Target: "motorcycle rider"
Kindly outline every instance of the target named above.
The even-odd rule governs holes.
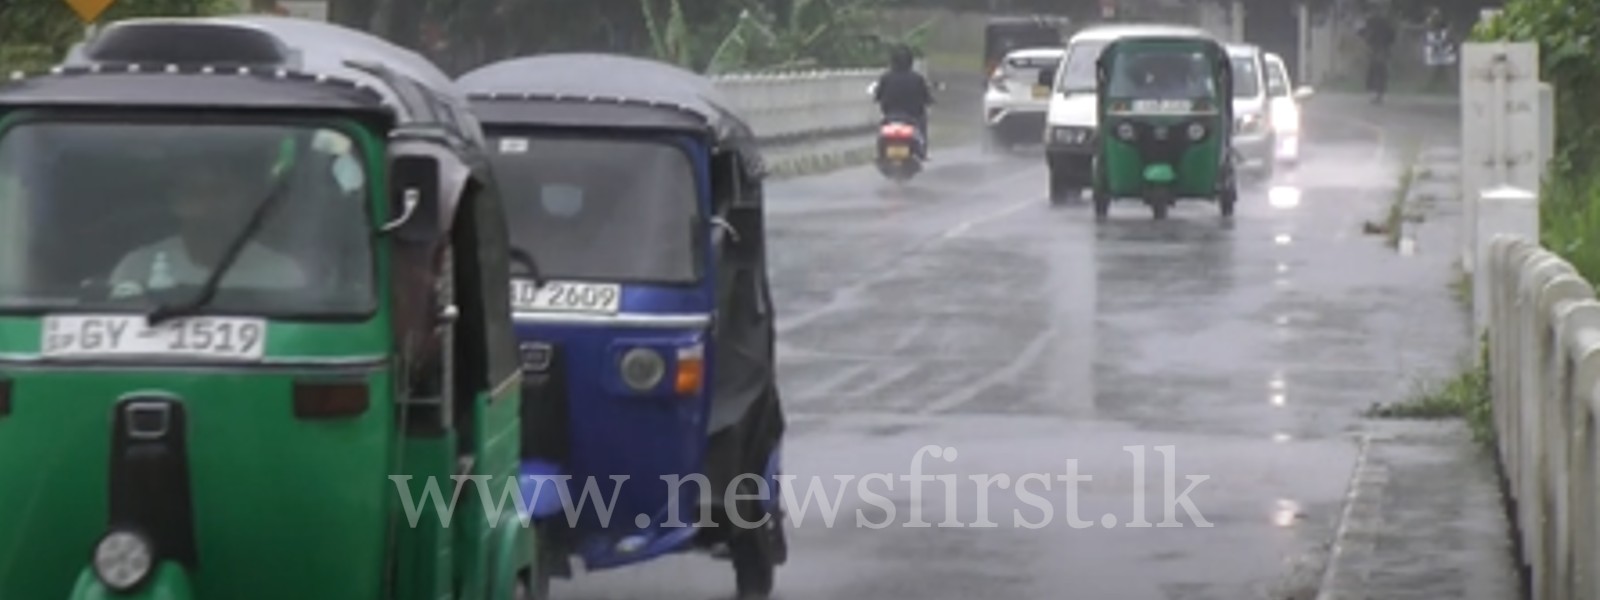
[[[910,49],[904,46],[897,46],[891,50],[889,70],[882,75],[875,86],[874,96],[885,119],[897,116],[910,119],[919,132],[919,153],[922,160],[928,160],[929,139],[928,134],[927,109],[933,102],[931,89],[926,79],[913,69],[914,58]]]

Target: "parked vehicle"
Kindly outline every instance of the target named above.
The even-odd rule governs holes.
[[[542,592],[551,577],[571,577],[570,557],[578,556],[591,571],[626,566],[684,550],[725,548],[741,598],[764,597],[773,590],[775,569],[787,560],[779,479],[784,420],[774,373],[775,328],[766,259],[761,156],[750,129],[705,77],[661,62],[603,54],[553,54],[502,61],[479,68],[459,78],[490,141],[499,186],[507,204],[512,244],[538,259],[539,275],[510,280],[530,420],[541,428],[522,449],[522,470],[544,556],[535,581]],[[561,475],[569,498],[582,497],[587,482],[607,483],[625,477],[610,510],[626,518],[612,523],[597,506],[568,516],[561,500]],[[709,517],[717,527],[695,527]]]
[[[1234,152],[1230,151],[1232,139],[1232,62],[1225,47],[1209,35],[1166,34],[1123,36],[1105,47],[1097,62],[1099,120],[1108,132],[1096,142],[1094,208],[1097,219],[1107,218],[1111,202],[1129,197],[1147,203],[1156,219],[1164,219],[1177,200],[1200,199],[1217,203],[1224,216],[1232,216],[1237,198]]]
[[[1203,30],[1186,26],[1151,24],[1112,24],[1086,28],[1072,37],[1058,67],[1040,72],[1039,83],[1051,86],[1052,91],[1047,109],[1045,146],[1049,177],[1048,185],[1050,202],[1055,203],[1078,198],[1094,185],[1094,161],[1099,143],[1099,121],[1097,63],[1103,49],[1121,37],[1159,35],[1202,36],[1207,35]]]
[[[1038,82],[1040,72],[1057,66],[1066,50],[1061,47],[1048,48],[1032,48],[1013,51],[1006,56],[990,77],[990,84],[984,98],[984,117],[991,144],[1004,150],[1020,144],[1034,144],[1043,142],[1045,117],[1048,109],[1051,85]]]
[[[1279,55],[1266,52],[1264,59],[1268,95],[1270,99],[1271,124],[1276,142],[1275,155],[1279,163],[1291,167],[1297,164],[1301,155],[1301,105],[1315,93],[1310,86],[1293,87],[1285,63]]]
[[[131,19],[108,25],[76,49],[56,72],[0,84],[0,175],[12,180],[12,193],[0,197],[0,222],[27,224],[0,238],[0,482],[0,547],[0,599],[524,599],[536,542],[512,513],[493,518],[469,490],[452,512],[428,505],[424,489],[451,495],[452,476],[477,477],[493,490],[516,489],[516,445],[524,434],[507,287],[509,248],[477,128],[448,78],[421,57],[370,35],[322,23],[261,15],[209,19]]]

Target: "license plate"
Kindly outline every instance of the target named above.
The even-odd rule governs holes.
[[[886,156],[891,159],[907,159],[910,155],[910,151],[909,147],[902,145],[895,145],[886,148]]]
[[[620,304],[620,285],[574,282],[550,281],[544,283],[543,287],[536,288],[531,281],[517,280],[512,283],[512,305],[515,310],[529,312],[560,312],[614,314],[618,312]]]
[[[1035,99],[1044,99],[1049,97],[1049,87],[1042,85],[1035,85],[1032,89],[1032,97]]]
[[[106,315],[62,315],[45,317],[42,330],[41,355],[48,358],[131,358],[144,357],[167,358],[196,358],[253,361],[262,359],[267,336],[267,324],[264,319],[197,317],[181,319],[149,327],[144,316]]]
[[[1166,99],[1145,99],[1132,102],[1132,110],[1136,112],[1149,113],[1180,114],[1193,111],[1193,103],[1188,100]]]

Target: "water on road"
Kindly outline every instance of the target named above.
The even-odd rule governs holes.
[[[1405,395],[1415,346],[1455,332],[1446,307],[1417,299],[1417,286],[1443,286],[1450,275],[1401,256],[1361,225],[1385,219],[1409,141],[1450,128],[1453,107],[1368,110],[1358,101],[1328,100],[1308,107],[1305,156],[1299,168],[1249,186],[1231,223],[1209,203],[1181,204],[1159,223],[1141,203],[1118,203],[1105,223],[1096,223],[1087,204],[1049,206],[1043,156],[946,148],[922,176],[900,189],[866,168],[773,183],[768,187],[772,275],[780,321],[780,380],[790,424],[783,465],[805,507],[790,504],[790,562],[779,570],[777,597],[787,600],[885,598],[950,599],[1205,599],[1296,598],[1314,588],[1358,451],[1353,439],[1362,408]],[[556,598],[698,600],[731,596],[731,567],[702,555],[685,555],[555,583]]]

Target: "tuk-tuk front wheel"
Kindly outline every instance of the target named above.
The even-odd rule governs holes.
[[[1165,190],[1160,190],[1145,194],[1146,202],[1150,205],[1154,219],[1159,220],[1163,220],[1168,217],[1169,211],[1174,199],[1173,195],[1169,192]]]

